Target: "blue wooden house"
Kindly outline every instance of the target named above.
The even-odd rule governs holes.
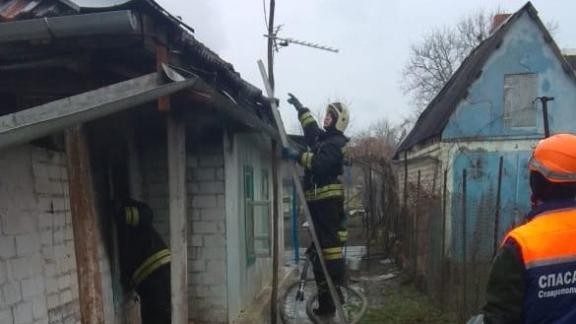
[[[448,82],[419,117],[413,129],[401,144],[396,155],[401,199],[404,192],[412,203],[417,182],[419,194],[426,192],[442,201],[432,219],[414,219],[420,247],[441,246],[442,254],[457,262],[490,261],[494,247],[511,227],[522,221],[524,214],[530,210],[530,193],[527,164],[533,147],[544,136],[543,109],[539,97],[554,97],[548,104],[550,133],[576,132],[576,76],[568,59],[564,57],[547,29],[538,16],[536,9],[529,2],[519,10],[505,19],[466,59]],[[503,170],[499,178],[500,163]]]

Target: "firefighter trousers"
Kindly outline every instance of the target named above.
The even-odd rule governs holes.
[[[170,265],[168,264],[161,267],[155,271],[138,286],[136,290],[140,296],[141,308],[141,314],[142,324],[171,324],[171,296],[170,269]]]
[[[343,203],[343,197],[333,197],[322,200],[309,201],[308,204],[327,269],[328,273],[336,287],[342,286],[345,281],[345,268],[343,256],[342,245],[338,233],[341,228],[344,216]],[[331,297],[326,279],[323,272],[319,259],[316,257],[312,259],[313,270],[318,290],[319,307],[318,312],[328,314],[335,312],[335,306]]]

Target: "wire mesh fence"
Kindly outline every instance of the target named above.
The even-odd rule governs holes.
[[[417,286],[428,294],[438,307],[458,313],[458,322],[464,322],[473,314],[479,311],[485,300],[485,289],[495,248],[500,237],[496,236],[499,219],[498,208],[498,190],[490,187],[482,193],[470,193],[470,181],[474,181],[475,175],[464,168],[461,173],[455,175],[452,190],[447,190],[447,172],[439,173],[437,190],[430,190],[423,185],[419,172],[415,182],[404,182],[407,194],[404,199],[398,236],[405,240],[403,253],[406,260],[405,271],[413,277]]]
[[[389,163],[376,161],[356,164],[357,171],[352,178],[361,180],[347,186],[354,189],[346,193],[347,210],[362,210],[361,216],[351,216],[349,227],[353,245],[366,246],[366,257],[393,258],[399,266],[414,279],[416,286],[426,292],[439,307],[457,313],[459,322],[465,322],[469,316],[478,312],[484,303],[486,285],[494,252],[503,234],[514,224],[511,220],[513,207],[507,205],[507,201],[500,199],[503,172],[498,169],[498,156],[490,170],[476,162],[467,164],[464,168],[452,167],[451,172],[441,169],[429,171],[412,168],[411,177],[405,176],[408,167],[400,165],[399,178]],[[306,246],[305,236],[301,234],[300,246]],[[515,175],[510,168],[504,174]],[[355,230],[361,230],[361,235],[352,234]],[[303,224],[301,219],[295,224]]]

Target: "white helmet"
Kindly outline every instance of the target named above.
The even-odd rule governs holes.
[[[345,104],[338,102],[333,102],[328,105],[327,109],[327,113],[332,113],[335,118],[334,128],[339,131],[344,132],[348,125],[349,121],[349,114],[348,109]]]

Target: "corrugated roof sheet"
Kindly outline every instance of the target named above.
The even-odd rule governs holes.
[[[530,2],[529,2],[513,15],[499,28],[495,32],[472,51],[470,55],[466,58],[451,78],[445,85],[439,93],[430,103],[420,116],[412,130],[399,147],[396,154],[397,159],[399,152],[407,150],[416,145],[424,143],[440,136],[448,121],[461,99],[465,97],[468,89],[471,85],[481,74],[485,63],[492,53],[501,45],[502,39],[509,29],[512,24],[524,13],[528,13],[536,23],[549,41],[553,50],[571,77],[576,78],[571,67],[566,61],[544,25],[538,17],[536,10]]]

